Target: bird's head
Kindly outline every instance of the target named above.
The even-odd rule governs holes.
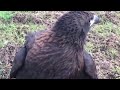
[[[68,40],[70,41],[71,39],[71,42],[78,41],[80,41],[80,38],[83,42],[84,41],[87,34],[90,29],[90,27],[91,27],[95,24],[99,23],[100,21],[99,17],[98,16],[94,14],[89,11],[71,11],[65,14],[57,20],[57,23],[56,21],[54,28],[53,26],[53,31],[57,33],[55,34],[58,35],[60,37],[64,37]]]
[[[73,20],[76,22],[73,22],[77,24],[75,25],[80,29],[78,30],[83,30],[84,32],[88,32],[93,25],[100,23],[101,20],[100,19],[97,15],[89,11],[73,11],[68,13],[71,13],[71,17],[75,19]],[[73,16],[75,17],[72,17]]]
[[[70,32],[75,31],[73,32],[77,31],[76,32],[82,29],[87,30],[85,31],[89,31],[90,27],[91,27],[95,24],[98,24],[100,22],[100,18],[96,15],[92,13],[89,11],[71,11],[67,13],[63,15],[63,16],[59,18],[55,25],[55,27],[57,27],[56,31],[57,30],[62,30],[60,31],[65,30],[63,31],[67,32],[65,31]]]
[[[97,15],[93,15],[93,17],[90,21],[90,26],[92,26],[92,25],[100,23],[100,19]]]

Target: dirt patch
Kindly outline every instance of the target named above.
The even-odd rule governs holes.
[[[120,21],[120,18],[114,13],[108,12],[104,15],[108,18],[109,21],[117,25],[119,25]]]
[[[62,15],[68,11],[55,11],[57,12],[53,11],[48,11],[46,12],[42,11],[44,12],[36,11],[36,12],[28,13],[18,13],[13,17],[12,21],[15,23],[20,23],[24,24],[28,23],[39,24],[43,24],[47,26],[49,28],[53,27],[51,26],[55,24],[53,23]]]
[[[9,77],[9,73],[12,65],[12,62],[14,59],[15,54],[18,48],[18,46],[10,43],[9,42],[6,46],[0,49],[0,78],[8,78]]]
[[[113,79],[120,78],[120,68],[119,70],[120,64],[120,46],[119,41],[120,43],[120,37],[112,33],[113,34],[111,34],[106,38],[101,37],[96,34],[97,33],[91,32],[90,32],[87,39],[87,42],[89,42],[89,41],[93,43],[94,47],[94,48],[92,52],[93,58],[96,64],[98,77],[101,79]],[[113,50],[111,52],[108,50],[110,50],[113,49],[117,52],[115,53],[112,52]]]
[[[13,18],[13,22],[16,23],[23,23],[23,24],[31,22],[32,23],[37,24],[41,24],[42,22],[41,18],[40,17],[29,14],[25,14],[20,13],[16,14]]]

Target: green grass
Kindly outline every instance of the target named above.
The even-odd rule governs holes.
[[[10,11],[0,11],[0,18],[6,20],[6,21],[11,19],[13,17],[13,13]]]
[[[94,47],[93,43],[89,42],[87,42],[85,46],[85,50],[91,53],[93,51]]]
[[[120,28],[118,27],[114,24],[110,22],[107,22],[101,25],[97,25],[93,28],[93,32],[95,32],[98,36],[106,38],[107,37],[112,33],[117,34],[115,35],[120,35]]]
[[[119,57],[119,55],[118,51],[114,48],[110,48],[105,52],[107,52],[107,56],[108,55],[113,59],[115,59],[118,55]]]
[[[17,44],[23,44],[24,43],[24,39],[26,38],[24,38],[26,34],[24,33],[27,32],[33,32],[37,30],[44,30],[45,28],[45,26],[41,25],[36,25],[32,24],[28,25],[12,24],[6,24],[8,25],[3,24],[1,25],[0,26],[0,36],[1,40],[0,43],[0,47],[3,47],[4,46],[9,42]]]
[[[118,66],[114,66],[116,67],[112,68],[112,72],[117,73],[119,76],[115,79],[120,79],[120,67]]]
[[[23,24],[24,23],[16,23],[12,22],[12,17],[17,14],[20,13],[24,13],[31,14],[31,11],[24,11],[20,12],[20,11],[15,12],[9,11],[0,11],[0,22],[1,20],[0,29],[0,40],[1,38],[0,43],[0,48],[5,46],[9,42],[16,44],[20,44],[20,45],[24,43],[25,39],[25,35],[26,35],[25,33],[29,32],[33,32],[38,30],[42,30],[46,29],[46,26],[41,24],[38,25],[38,24],[31,23],[31,22]],[[6,22],[10,21],[9,22],[9,23]]]

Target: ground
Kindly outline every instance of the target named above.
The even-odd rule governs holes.
[[[58,18],[62,15],[68,11],[8,11],[1,11],[0,14],[0,77],[1,79],[5,79],[9,78],[10,69],[11,69],[12,62],[14,59],[15,54],[18,49],[18,48],[22,46],[24,42],[25,36],[28,32],[31,32],[39,30],[45,30],[51,28],[52,26]],[[120,34],[120,12],[118,11],[93,11],[91,12],[95,13],[101,18],[102,22],[97,25],[95,25],[93,26],[88,34],[86,43],[85,47],[88,52],[92,55],[93,59],[95,62],[97,69],[98,78],[101,79],[120,79]]]

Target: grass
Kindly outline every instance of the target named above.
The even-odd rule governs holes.
[[[97,68],[99,69],[98,74],[99,72],[98,76],[102,78],[108,78],[109,73],[111,73],[115,76],[113,78],[119,79],[120,77],[120,52],[119,54],[120,50],[120,45],[116,42],[120,42],[120,27],[112,22],[108,21],[104,15],[101,16],[102,22],[98,25],[94,25],[96,26],[92,27],[90,32],[89,32],[91,37],[96,37],[97,40],[96,40],[93,38],[89,38],[89,42],[86,42],[86,43],[85,47],[87,51],[93,55],[95,59],[95,62],[99,64]],[[107,68],[108,74],[103,74],[107,71],[101,68],[101,64],[99,62],[101,61],[108,61],[110,65],[109,64],[109,68]],[[107,43],[107,39],[108,39],[112,40],[109,42],[113,44],[109,46]],[[116,16],[118,16],[118,14],[120,18],[120,11],[119,14],[117,11]],[[102,52],[101,49],[104,47],[105,48]],[[99,12],[98,16],[100,14]],[[113,35],[115,36],[112,36]],[[97,52],[94,52],[95,51]]]
[[[32,12],[34,11],[0,11],[0,49],[5,47],[8,43],[11,43],[19,46],[23,45],[25,38],[26,33],[29,32],[33,32],[39,30],[44,30],[48,28],[49,26],[53,24],[52,22],[55,22],[56,18],[56,15],[60,14],[61,15],[63,13],[52,11],[53,12],[48,11],[44,12],[40,11]],[[98,66],[97,68],[100,70],[98,71],[100,78],[105,78],[108,76],[103,74],[102,72],[105,70],[101,70],[100,60],[101,61],[112,61],[112,65],[114,66],[112,69],[113,71],[118,73],[120,76],[120,68],[119,64],[120,56],[119,50],[120,52],[120,46],[116,44],[118,43],[113,42],[113,46],[108,46],[106,43],[108,37],[108,39],[112,37],[111,35],[113,34],[119,38],[117,38],[118,42],[120,42],[119,37],[120,39],[120,27],[112,22],[108,21],[108,20],[104,14],[106,13],[104,11],[100,12],[94,12],[101,16],[102,21],[99,25],[95,25],[92,27],[90,32],[89,32],[91,37],[89,38],[89,42],[86,42],[85,48],[88,52],[93,54],[95,62],[99,65]],[[8,78],[9,69],[5,68],[7,67],[7,64],[0,61],[0,78]],[[22,15],[22,16],[26,15],[25,18],[28,22],[25,23],[21,22],[14,22],[14,20],[17,15]],[[42,20],[42,23],[36,24],[32,22],[36,20],[34,20],[30,17],[39,18],[37,19]],[[120,12],[116,12],[116,16],[119,16],[120,18]],[[105,47],[105,50],[101,51],[101,47],[102,48]],[[47,25],[46,22],[50,24],[50,25]],[[113,64],[117,62],[117,65]],[[1,57],[0,60],[2,60]],[[22,18],[21,20],[23,20]],[[114,39],[113,41],[115,41]],[[7,60],[6,58],[5,60]],[[6,73],[7,71],[7,75]],[[93,38],[94,37],[96,38]]]
[[[120,28],[118,27],[116,27],[118,26],[110,22],[107,22],[101,25],[96,25],[93,29],[94,32],[98,35],[105,38],[107,37],[112,33],[117,34],[115,35],[120,35]]]
[[[116,67],[112,68],[112,72],[116,74],[117,74],[117,75],[116,79],[120,79],[120,67],[118,66],[114,66]]]
[[[119,54],[118,51],[114,48],[109,48],[107,51],[107,56],[108,54],[111,58],[115,59]]]
[[[38,25],[31,23],[31,22],[26,24],[20,23],[16,23],[12,22],[12,19],[13,15],[16,15],[12,13],[14,12],[1,11],[0,14],[0,18],[1,18],[7,22],[7,21],[11,20],[11,22],[9,23],[2,22],[0,25],[0,39],[1,37],[0,44],[0,48],[3,47],[9,42],[22,45],[24,42],[24,38],[26,34],[25,33],[29,32],[33,32],[37,30],[42,30],[46,29],[45,26],[46,25]]]
[[[14,15],[11,11],[0,11],[0,19],[2,19],[6,21],[10,20],[10,18],[11,20]]]
[[[37,30],[43,30],[46,28],[42,25],[37,26],[39,25],[27,25],[13,24],[6,25],[2,24],[0,28],[0,39],[1,37],[0,47],[2,47],[7,44],[8,41],[16,44],[23,44],[24,42],[24,38],[26,34],[24,33],[27,32],[33,32]]]
[[[86,51],[90,52],[91,54],[93,49],[94,51],[94,47],[93,43],[89,42],[87,42],[85,46]]]

